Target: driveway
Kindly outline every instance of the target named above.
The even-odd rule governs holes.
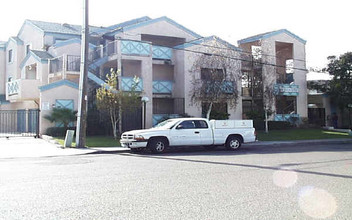
[[[84,149],[86,148],[80,149],[69,148],[63,149],[57,145],[49,142],[42,139],[38,139],[31,137],[11,137],[8,139],[4,138],[0,138],[0,159],[15,158],[39,157],[61,156],[68,155],[74,155],[90,153],[96,151],[91,149]]]

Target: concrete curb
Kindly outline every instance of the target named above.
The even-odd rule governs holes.
[[[352,139],[319,139],[317,140],[300,140],[280,141],[260,141],[253,143],[244,144],[243,146],[254,147],[266,147],[270,146],[275,147],[290,146],[294,146],[298,144],[304,145],[311,144],[341,144],[352,143]]]
[[[243,144],[243,148],[250,147],[288,147],[297,146],[297,144],[301,145],[314,144],[341,144],[352,143],[352,139],[347,138],[345,139],[329,139],[307,140],[301,140],[279,141],[259,141],[252,143]],[[70,148],[65,148],[68,149],[73,149],[82,150],[82,153],[78,155],[93,154],[109,154],[124,153],[128,153],[132,151],[128,148],[118,147],[100,147],[88,148],[90,147],[82,148],[77,148],[74,147]],[[41,138],[55,145],[59,148],[65,149],[60,145],[55,141],[53,137],[45,135],[44,134]],[[89,152],[84,152],[84,150],[89,150]]]

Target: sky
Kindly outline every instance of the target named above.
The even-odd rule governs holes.
[[[326,66],[328,56],[333,55],[339,56],[344,53],[352,51],[352,33],[351,18],[352,0],[336,0],[332,1],[320,0],[295,0],[291,1],[281,0],[246,0],[242,1],[230,0],[203,1],[177,0],[173,1],[159,0],[131,0],[127,1],[107,0],[89,0],[89,24],[96,26],[108,26],[132,19],[144,16],[155,18],[166,16],[197,33],[205,37],[215,35],[237,46],[237,41],[250,36],[279,29],[287,29],[307,41],[306,48],[306,54],[307,66],[322,68]],[[7,41],[10,36],[16,36],[20,29],[25,19],[74,24],[82,24],[83,17],[82,0],[1,0],[0,27],[0,41]]]

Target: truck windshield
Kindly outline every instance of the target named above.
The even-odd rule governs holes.
[[[153,127],[156,128],[162,128],[169,129],[173,127],[178,121],[179,120],[172,119],[168,119],[170,120],[166,120],[162,122],[161,122],[155,126]]]

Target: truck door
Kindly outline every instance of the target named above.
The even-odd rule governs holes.
[[[213,143],[213,132],[211,128],[209,127],[208,123],[204,120],[194,120],[196,128],[198,128],[198,130],[200,134],[201,145],[212,145]]]
[[[200,145],[201,143],[200,133],[200,129],[196,128],[195,123],[193,120],[185,120],[171,130],[170,135],[170,145],[173,146],[183,146]]]

